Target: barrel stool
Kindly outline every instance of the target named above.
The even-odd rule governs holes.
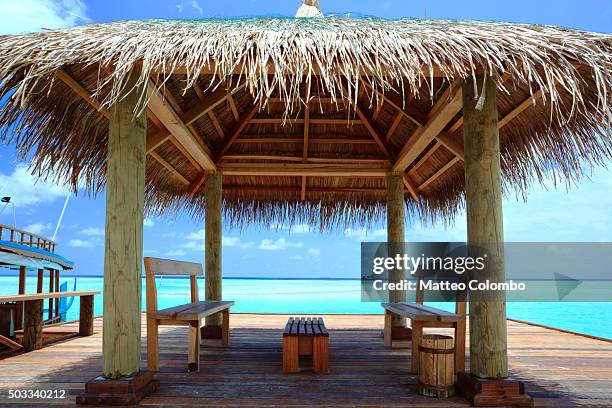
[[[455,372],[454,371],[454,342],[452,337],[440,335],[428,334],[430,335],[423,335],[419,344],[419,380],[418,389],[420,394],[438,398],[447,398],[454,395]]]

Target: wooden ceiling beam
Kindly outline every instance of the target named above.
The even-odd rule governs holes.
[[[396,111],[420,127],[424,126],[428,118],[411,104],[414,96],[411,93],[405,101],[397,94],[390,91],[382,94],[383,101],[394,107]],[[365,85],[373,92],[371,85],[366,83]],[[377,106],[377,110],[378,112],[382,106]]]
[[[304,117],[303,142],[303,163],[307,163],[308,161],[309,140],[310,120],[310,109],[308,104],[305,108]],[[306,199],[306,191],[307,177],[302,175],[301,180],[301,187],[300,198],[303,203]]]
[[[450,85],[434,106],[430,114],[426,125],[416,130],[410,137],[402,149],[393,167],[393,171],[399,171],[403,172],[427,147],[435,137],[439,135],[448,124],[462,109],[462,97],[461,82],[457,81]]]
[[[242,116],[234,126],[234,127],[227,137],[225,139],[223,144],[217,153],[216,153],[214,161],[215,163],[219,162],[227,151],[240,135],[244,129],[249,123],[258,111],[260,107],[260,103],[254,103],[250,109]]]
[[[186,112],[181,115],[181,120],[187,125],[191,125],[200,118],[207,114],[222,103],[232,95],[225,89],[220,88],[209,94],[204,94],[204,99],[201,100],[194,106]]]
[[[387,142],[391,140],[397,129],[403,118],[403,117],[400,111],[396,115],[394,120],[389,128],[386,133],[385,138]]]
[[[498,125],[499,129],[501,129],[511,122],[514,119],[527,109],[535,104],[543,95],[542,89],[540,89],[534,93],[533,96],[529,96],[515,108],[501,119],[499,120]]]
[[[146,150],[147,154],[152,153],[155,149],[163,144],[171,138],[172,136],[168,130],[164,128],[154,133],[149,133],[147,140],[147,145]]]
[[[224,155],[221,162],[224,162],[234,160],[240,160],[244,161],[249,160],[271,160],[300,163],[318,163],[339,164],[343,163],[374,164],[378,164],[385,165],[389,164],[388,160],[383,158],[332,158],[310,157],[305,159],[301,156],[288,156],[276,155],[254,154],[240,154],[238,155]]]
[[[65,71],[62,69],[58,69],[55,74],[57,78],[70,88],[79,96],[97,111],[104,117],[109,120],[110,114],[109,110],[101,106],[99,102],[92,98],[91,94],[80,84]]]
[[[368,130],[370,134],[390,163],[395,163],[395,157],[385,139],[382,138],[374,123],[365,112],[358,102],[355,106],[356,113],[364,125]],[[404,184],[412,196],[415,201],[420,201],[420,197],[417,190],[408,175],[404,174],[403,176]]]
[[[322,177],[337,177],[358,178],[362,177],[377,178],[386,177],[390,170],[389,165],[376,165],[366,164],[362,165],[350,164],[326,164],[282,163],[220,163],[218,167],[222,171],[224,175],[237,176],[269,176],[292,177],[299,176]]]
[[[373,193],[386,194],[386,188],[346,187],[311,187],[309,190],[316,193]],[[301,187],[297,186],[278,186],[274,185],[264,186],[243,186],[229,185],[231,186],[224,185],[222,190],[229,191],[270,191],[293,192],[301,192]]]
[[[91,95],[87,90],[69,75],[66,71],[60,69],[56,71],[56,76],[95,109],[104,117],[107,119],[110,117],[110,111],[102,107]],[[159,146],[169,139],[171,135],[169,133],[159,122],[157,117],[153,113],[149,111],[149,118],[161,129],[155,133],[149,133],[147,137],[147,145],[146,150],[147,154],[151,154],[155,148]],[[150,155],[165,167],[171,166],[157,154]],[[174,175],[180,174],[174,169],[168,170]],[[176,178],[183,183],[184,177],[181,176]]]
[[[207,149],[201,145],[192,132],[183,121],[166,97],[164,97],[160,91],[151,80],[147,91],[149,100],[149,108],[162,123],[167,130],[173,135],[176,140],[195,160],[203,170],[214,171],[216,167]]]
[[[257,143],[303,143],[303,137],[285,137],[282,135],[278,135],[281,137],[247,137],[243,136],[234,142],[236,143],[250,144]],[[372,145],[377,143],[371,139],[355,138],[314,138],[309,137],[309,144],[359,144]]]
[[[423,190],[429,185],[443,174],[448,170],[453,167],[456,163],[460,161],[459,157],[455,157],[439,170],[431,176],[420,185],[418,186],[418,190],[421,191]]]
[[[157,161],[167,170],[179,181],[183,184],[187,186],[188,185],[190,185],[190,182],[177,170],[169,163],[156,153],[152,152],[148,154],[155,159]]]

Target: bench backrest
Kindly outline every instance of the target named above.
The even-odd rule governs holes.
[[[199,301],[198,290],[197,277],[204,274],[202,264],[196,263],[156,258],[145,257],[144,262],[146,277],[146,300],[147,312],[153,312],[157,311],[157,291],[155,278],[157,275],[190,276],[190,281],[191,303],[195,303]]]
[[[465,316],[467,315],[467,293],[464,291],[458,291],[456,295],[455,303],[456,301],[455,309],[455,313]],[[424,291],[421,286],[422,275],[417,272],[417,280],[416,299],[415,303],[419,305],[423,305],[425,296]]]

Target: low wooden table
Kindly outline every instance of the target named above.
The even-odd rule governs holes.
[[[0,302],[16,302],[18,307],[24,307],[23,338],[21,344],[15,342],[3,336],[0,336],[0,343],[1,343],[15,350],[22,348],[26,351],[36,350],[42,348],[43,338],[43,299],[56,299],[70,297],[80,297],[80,307],[79,330],[78,334],[81,336],[88,336],[93,334],[94,296],[100,293],[99,291],[78,291],[74,292],[57,292],[47,293],[25,294],[6,296],[0,296]]]
[[[329,334],[326,329],[322,318],[296,318],[290,317],[286,325],[283,335],[283,371],[286,373],[294,373],[300,371],[299,362],[299,356],[312,356],[313,369],[315,373],[327,373],[328,367]]]

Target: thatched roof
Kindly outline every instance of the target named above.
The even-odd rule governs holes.
[[[225,210],[232,222],[307,222],[325,227],[376,222],[385,208],[385,174],[392,170],[405,172],[407,208],[424,219],[450,218],[463,204],[462,124],[460,100],[461,80],[485,73],[497,80],[504,190],[524,192],[530,183],[552,173],[568,181],[581,177],[587,164],[601,164],[612,155],[609,99],[612,94],[612,36],[545,26],[468,21],[349,19],[330,17],[321,19],[273,19],[118,22],[0,38],[0,96],[6,101],[0,109],[1,140],[15,143],[23,157],[31,157],[34,170],[41,175],[52,174],[75,185],[80,178],[94,192],[104,186],[109,106],[130,91],[120,84],[134,67],[141,72],[140,83],[161,90],[142,94],[140,109],[148,105],[147,205],[150,211],[188,210],[200,216],[203,211],[203,174],[213,166],[223,171]]]

